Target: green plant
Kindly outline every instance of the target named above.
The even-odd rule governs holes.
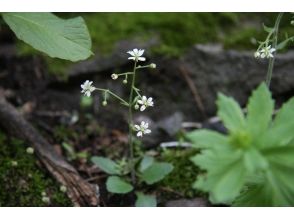
[[[99,167],[103,171],[110,175],[106,182],[106,186],[108,191],[114,193],[118,193],[122,194],[131,192],[134,188],[132,184],[130,184],[128,180],[128,176],[131,171],[130,167],[131,165],[125,158],[119,161],[114,161],[108,158],[95,156],[91,158],[91,161]],[[172,171],[173,167],[170,163],[160,162],[155,161],[156,158],[146,155],[137,161],[139,162],[136,167],[136,175],[140,184],[144,183],[150,185],[157,183],[161,180]],[[135,205],[138,206],[156,206],[156,197],[152,195],[146,195],[141,192],[136,192],[137,198]]]
[[[264,25],[263,24],[264,29],[268,34],[265,40],[259,42],[259,46],[257,50],[254,55],[257,58],[267,58],[269,59],[269,63],[267,72],[266,81],[267,86],[270,87],[271,80],[273,72],[275,57],[273,54],[275,52],[284,49],[286,46],[290,41],[294,41],[294,36],[291,37],[290,38],[286,32],[285,39],[286,40],[284,40],[279,43],[278,44],[279,28],[280,24],[284,13],[279,13],[276,19],[274,27],[268,27]]]
[[[141,66],[137,63],[147,60],[141,55],[145,54],[143,49],[132,49],[134,50],[126,52],[131,56],[127,59],[134,61],[134,66],[132,72],[120,73],[115,73],[111,74],[111,79],[116,80],[120,77],[123,77],[123,84],[128,84],[129,77],[131,78],[130,87],[130,91],[128,101],[125,100],[108,89],[98,88],[92,85],[94,82],[87,80],[81,85],[82,91],[81,91],[85,96],[90,97],[92,92],[97,91],[102,92],[104,101],[102,103],[103,106],[107,105],[107,99],[111,96],[119,101],[124,106],[128,107],[128,114],[129,134],[128,138],[129,148],[129,159],[122,159],[119,164],[107,158],[101,157],[93,157],[91,161],[108,174],[116,176],[110,176],[107,181],[106,184],[108,191],[115,193],[127,193],[133,190],[137,183],[137,176],[139,180],[145,182],[149,185],[159,181],[172,171],[173,167],[170,163],[165,163],[155,162],[153,157],[144,156],[137,170],[136,164],[139,158],[135,158],[134,151],[134,131],[138,132],[136,135],[138,138],[151,133],[148,122],[143,121],[138,125],[133,123],[133,109],[143,111],[150,107],[154,106],[153,97],[148,98],[140,93],[140,89],[136,87],[136,75],[138,70],[145,68],[156,68],[156,64],[152,63],[148,65]],[[124,176],[130,173],[132,185],[131,184],[119,176]],[[143,194],[139,194],[138,199],[141,200]],[[154,203],[150,203],[150,206],[155,204]],[[155,201],[153,200],[146,200],[149,201]],[[141,204],[140,202],[135,204]]]
[[[274,102],[271,97],[271,93],[263,82],[253,93],[249,100],[247,107],[247,115],[245,116],[237,102],[230,98],[220,93],[217,100],[218,114],[228,131],[227,135],[216,132],[203,129],[191,132],[187,134],[188,139],[193,143],[195,148],[201,149],[201,153],[193,157],[192,161],[204,171],[203,175],[199,176],[194,185],[197,188],[209,193],[211,202],[218,203],[232,204],[238,206],[294,206],[294,159],[294,120],[294,98],[290,99],[276,114],[275,118],[272,121],[272,116],[274,108]]]
[[[51,13],[11,13],[1,13],[4,20],[20,40],[22,40],[36,49],[45,53],[51,57],[73,61],[73,62],[86,59],[92,54],[91,49],[91,39],[86,25],[83,19],[80,17],[65,20],[58,17]]]

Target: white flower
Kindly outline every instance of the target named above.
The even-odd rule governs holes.
[[[137,132],[137,137],[142,137],[144,133],[145,134],[148,134],[152,132],[150,131],[152,130],[148,129],[149,124],[143,121],[142,121],[139,127],[139,125],[134,125],[134,127]]]
[[[260,58],[260,54],[261,55],[259,51],[256,51],[254,54],[255,59],[256,58]]]
[[[151,66],[149,67],[155,69],[156,68],[156,64],[152,63],[148,66]]]
[[[275,48],[271,48],[271,45],[270,45],[266,47],[265,47],[260,50],[260,57],[263,58],[273,58],[274,56],[273,57],[273,52],[277,51],[276,50]]]
[[[33,154],[34,153],[34,149],[30,147],[29,146],[26,150],[27,153],[29,154]]]
[[[115,80],[118,78],[118,75],[114,73],[111,75],[111,77],[114,81]]]
[[[152,107],[154,106],[153,99],[152,97],[149,97],[148,100],[146,96],[142,96],[142,99],[140,99],[136,102],[141,105],[140,110],[140,111],[144,111],[147,107],[152,106]]]
[[[96,89],[94,88],[96,87],[92,86],[93,81],[90,81],[88,80],[84,82],[81,86],[82,90],[81,93],[84,93],[86,96],[90,97],[92,92]]]
[[[126,52],[132,56],[127,59],[132,60],[133,60],[137,62],[138,61],[145,61],[146,59],[147,58],[143,57],[142,56],[144,52],[144,50],[143,49],[139,49],[139,50],[135,48],[136,49],[134,49],[131,51]]]

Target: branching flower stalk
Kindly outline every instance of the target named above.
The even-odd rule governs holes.
[[[260,58],[265,59],[263,58],[268,58],[269,60],[268,68],[266,78],[266,84],[269,88],[270,86],[273,70],[275,58],[276,57],[272,54],[275,53],[278,49],[282,49],[276,44],[278,43],[278,39],[279,27],[281,19],[283,15],[283,13],[279,13],[279,14],[276,19],[275,24],[273,28],[271,28],[264,26],[265,31],[269,32],[268,33],[266,40],[263,42],[259,42],[260,44],[257,50],[254,54],[255,58]],[[290,39],[291,38],[287,39],[283,42],[281,43],[285,43],[290,40]]]
[[[275,23],[273,37],[273,48],[276,48],[277,46],[278,37],[279,27],[280,22],[283,15],[282,11],[278,16]],[[269,63],[267,72],[266,83],[269,89],[270,86],[273,70],[275,58],[274,56],[269,58]]]
[[[144,66],[138,65],[138,61],[145,61],[146,57],[142,57],[144,50],[140,49],[134,49],[134,50],[126,52],[132,56],[127,59],[135,61],[134,62],[133,72],[118,73],[120,74],[115,73],[111,74],[111,79],[116,80],[121,76],[125,77],[123,81],[124,85],[128,83],[128,76],[131,76],[129,100],[127,101],[125,100],[108,89],[101,88],[97,88],[92,85],[93,82],[88,80],[84,82],[81,86],[82,90],[81,92],[86,96],[90,97],[92,92],[97,91],[104,93],[104,99],[102,103],[103,107],[107,105],[107,99],[109,95],[120,101],[121,104],[128,107],[128,112],[129,134],[128,139],[129,145],[130,165],[132,185],[136,185],[136,175],[134,153],[134,131],[138,132],[137,133],[136,137],[142,137],[143,135],[151,133],[151,129],[148,129],[149,124],[143,121],[142,121],[140,125],[134,125],[133,120],[133,109],[143,111],[148,107],[152,107],[154,105],[152,97],[147,98],[146,96],[140,94],[140,90],[136,86],[136,73],[138,69],[149,68],[156,68],[156,65],[153,63]]]

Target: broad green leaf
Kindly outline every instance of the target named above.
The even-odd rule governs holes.
[[[244,156],[244,163],[247,170],[251,173],[253,173],[257,171],[263,171],[267,169],[268,169],[269,165],[267,161],[264,157],[260,152],[253,148],[252,148],[245,151]]]
[[[146,195],[140,192],[138,192],[137,194],[136,192],[137,198],[137,199],[135,203],[135,206],[138,207],[156,207],[157,205],[156,197],[152,195]]]
[[[262,153],[267,160],[270,168],[263,177],[263,181],[261,181],[255,184],[249,184],[247,189],[244,190],[234,203],[235,206],[294,206],[294,174],[294,145],[290,145],[288,146],[262,149]]]
[[[251,134],[256,140],[260,138],[260,134],[261,136],[267,129],[271,121],[274,107],[274,102],[271,97],[271,94],[264,82],[252,93],[247,106],[247,123],[248,129]]]
[[[51,57],[55,58],[55,57],[72,61],[77,61],[86,59],[92,54],[91,49],[91,39],[86,25],[84,21],[80,16],[72,19],[61,19],[51,13],[16,13],[2,13],[3,18],[18,38],[22,40],[36,49],[41,51],[47,54]]]
[[[271,127],[267,133],[262,137],[263,141],[264,147],[274,147],[283,145],[287,145],[290,141],[293,141],[294,137],[294,119],[293,121],[294,115],[294,98],[291,98],[288,102],[284,104],[277,114],[273,122]]]
[[[101,157],[95,156],[91,158],[91,161],[102,170],[107,173],[110,174],[115,175],[120,175],[120,173],[118,169],[118,165],[113,161],[107,158],[103,157]]]
[[[202,130],[197,130],[187,133],[185,136],[194,144],[193,147],[198,148],[204,148],[211,149],[220,148],[223,146],[228,146],[228,141],[226,136],[221,134],[217,132],[204,129],[200,129]]]
[[[169,163],[161,162],[155,162],[145,170],[142,173],[142,177],[141,175],[142,180],[146,182],[148,184],[152,184],[161,180],[173,170],[173,166]]]
[[[217,103],[218,109],[218,115],[222,120],[225,126],[229,131],[233,131],[240,130],[244,129],[245,123],[244,115],[239,105],[233,98],[227,97],[219,92],[218,97]]]
[[[129,192],[133,190],[133,186],[119,177],[115,176],[109,176],[106,182],[106,186],[108,191],[113,193],[124,194]]]
[[[230,204],[239,194],[241,190],[244,186],[246,178],[246,171],[242,162],[239,158],[238,160],[227,162],[226,164],[222,164],[217,167],[208,170],[207,174],[195,182],[194,186],[199,189],[210,193],[210,200],[214,203],[219,203]]]
[[[146,155],[145,155],[141,161],[139,169],[140,172],[142,172],[152,165],[154,162],[154,157],[153,157]]]

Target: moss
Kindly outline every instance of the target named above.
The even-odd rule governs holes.
[[[184,196],[186,198],[192,198],[203,195],[203,193],[193,188],[192,186],[195,181],[197,176],[200,172],[198,167],[197,167],[190,161],[190,157],[195,155],[197,151],[194,149],[183,150],[181,149],[171,149],[173,150],[165,149],[161,155],[162,161],[168,162],[174,165],[174,169],[171,174],[164,178],[160,183],[161,186],[169,189],[172,194],[176,194]],[[165,195],[165,199],[168,199],[169,195]]]
[[[1,160],[0,167],[0,206],[21,206],[19,207],[28,206],[71,206],[71,203],[65,194],[61,192],[59,184],[49,177],[46,172],[38,167],[37,162],[34,155],[27,154],[26,151],[27,145],[22,141],[12,138],[7,138],[0,130],[0,156]],[[42,192],[46,192],[47,196],[50,197],[50,204],[42,203]]]

